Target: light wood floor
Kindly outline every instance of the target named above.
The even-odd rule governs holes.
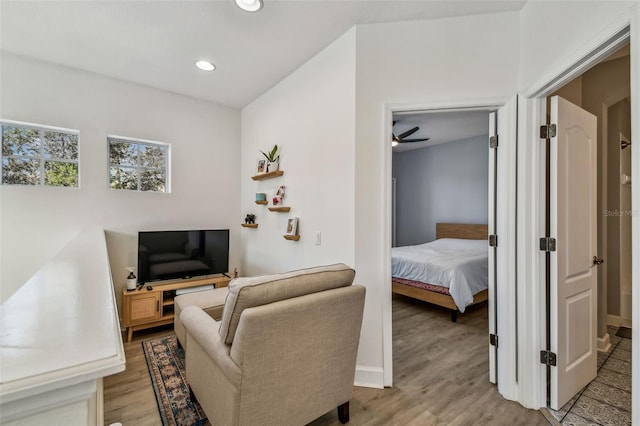
[[[350,425],[514,425],[549,425],[540,412],[526,409],[514,402],[504,400],[488,380],[488,336],[486,303],[459,315],[457,324],[451,323],[449,312],[429,304],[394,294],[393,312],[394,387],[386,389],[374,389],[355,387],[350,406],[351,418]],[[127,367],[125,372],[105,379],[105,425],[119,421],[125,426],[161,426],[155,398],[140,341],[173,332],[170,327],[160,330],[135,333],[133,342],[125,344]],[[310,424],[314,426],[340,425],[335,409]]]

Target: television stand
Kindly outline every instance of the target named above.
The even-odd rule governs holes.
[[[231,279],[226,273],[223,276],[187,279],[175,282],[165,283],[145,283],[139,290],[129,291],[123,289],[122,297],[123,315],[122,322],[127,331],[127,342],[131,341],[133,332],[141,330],[174,323],[174,299],[176,290],[211,285],[217,288],[226,287]],[[149,285],[153,288],[147,291]]]

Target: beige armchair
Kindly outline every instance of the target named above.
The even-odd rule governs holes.
[[[213,426],[258,425],[304,425],[337,407],[340,421],[345,424],[349,419],[349,402],[352,392],[365,295],[365,287],[352,285],[355,272],[345,265],[340,264],[274,275],[236,279],[231,282],[221,321],[216,321],[197,306],[189,306],[182,311],[181,320],[187,335],[186,358],[186,374],[193,396],[197,399]]]

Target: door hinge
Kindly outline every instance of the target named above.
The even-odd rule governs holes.
[[[540,249],[541,251],[550,252],[556,251],[556,239],[554,238],[547,237],[543,237],[541,238],[540,239]]]
[[[497,247],[498,245],[498,236],[494,234],[488,236],[490,237],[488,238],[490,247]]]
[[[544,350],[543,349],[540,353],[540,362],[543,364],[550,366],[556,366],[557,356],[556,354],[550,351]]]
[[[543,139],[549,139],[555,137],[557,133],[557,128],[555,124],[551,124],[547,125],[544,125],[540,126],[540,138]]]
[[[498,147],[498,135],[494,135],[489,138],[489,147],[493,149]]]
[[[498,347],[498,336],[495,334],[490,334],[489,337],[489,341],[491,346],[493,346]]]

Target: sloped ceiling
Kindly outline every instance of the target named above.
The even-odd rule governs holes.
[[[183,1],[173,0],[151,1],[0,1],[0,50],[93,72],[190,96],[240,109],[270,88],[353,26],[359,24],[425,19],[519,10],[524,6],[525,1],[439,1],[417,0],[410,1],[314,0],[264,0],[265,6],[261,12],[251,14],[237,8],[233,0]],[[208,73],[195,69],[194,62],[199,59],[208,59],[216,64],[218,70]]]

